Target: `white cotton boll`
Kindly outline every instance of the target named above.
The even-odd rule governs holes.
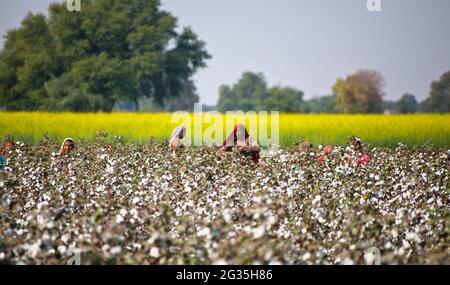
[[[321,197],[320,195],[316,195],[312,202],[314,204],[318,203],[319,201],[320,203]]]
[[[60,245],[57,247],[57,251],[62,255],[64,255],[66,253],[67,249],[68,248],[64,245]]]
[[[122,249],[120,246],[114,246],[116,247],[112,247],[110,250],[110,253],[114,255],[116,255],[120,253],[121,253]]]
[[[112,165],[108,165],[106,168],[106,173],[111,174],[115,173],[114,172],[114,167]]]
[[[354,265],[354,262],[351,258],[347,257],[346,259],[345,257],[343,264],[346,265]]]
[[[420,179],[418,180],[422,180],[426,182],[427,182],[427,174],[426,173],[422,173],[420,176]]]
[[[277,222],[277,218],[275,216],[271,215],[272,216],[269,216],[267,223],[270,225],[272,225],[276,223]]]
[[[138,250],[140,250],[142,247],[142,245],[138,243],[135,243],[132,245],[133,249]]]
[[[102,185],[97,186],[95,191],[97,192],[101,192],[105,191],[106,187],[106,186],[102,184]],[[75,197],[73,199],[77,198],[76,197],[76,195],[74,194]]]
[[[148,184],[149,180],[148,178],[143,178],[140,183],[140,185],[144,185]]]
[[[119,224],[123,222],[124,220],[124,219],[120,214],[116,216],[116,223],[120,223]]]
[[[405,236],[405,239],[411,241],[420,242],[421,240],[420,235],[416,233],[412,232],[408,232]]]
[[[103,252],[107,252],[109,250],[110,246],[108,244],[104,244],[101,248]]]
[[[255,238],[257,239],[262,237],[264,235],[265,231],[265,227],[262,225],[256,228],[252,229],[252,233],[254,237]]]
[[[206,227],[202,229],[197,233],[197,236],[202,237],[202,236],[206,236],[210,235],[210,228]]]
[[[309,260],[311,256],[312,255],[308,252],[306,253],[302,256],[302,260],[305,261]]]
[[[407,249],[411,247],[409,242],[405,240],[403,240],[402,243],[402,247],[403,249]]]
[[[223,218],[226,223],[231,223],[232,221],[232,211],[229,209],[225,209],[222,214]]]
[[[65,234],[61,236],[61,241],[65,243],[67,243],[69,240],[69,236]]]
[[[213,263],[213,265],[228,265],[227,261],[224,259],[217,259],[219,260],[215,260]]]
[[[138,211],[137,210],[133,208],[133,209],[130,210],[130,213],[134,218],[138,218]]]
[[[152,247],[149,252],[150,257],[157,258],[161,257],[160,256],[160,251],[158,247]]]
[[[291,188],[287,189],[287,193],[286,191],[288,197],[291,198],[292,198],[293,194],[293,190]]]
[[[254,220],[258,220],[260,218],[261,214],[260,212],[257,212],[253,214],[253,218]]]
[[[35,258],[38,254],[40,251],[41,242],[39,241],[35,242],[35,243],[28,247],[28,250],[27,255],[32,258]]]

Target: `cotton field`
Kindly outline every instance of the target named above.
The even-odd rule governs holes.
[[[450,178],[450,150],[443,148],[399,146],[395,148],[368,148],[370,160],[365,164],[357,163],[357,154],[344,146],[337,146],[323,159],[316,159],[321,155],[322,147],[307,148],[297,145],[289,148],[262,152],[260,163],[254,163],[248,158],[231,155],[217,162],[215,158],[216,147],[188,147],[175,154],[166,145],[152,142],[145,144],[108,144],[100,140],[94,143],[77,142],[75,150],[67,155],[58,155],[59,146],[47,140],[31,146],[18,140],[6,161],[0,184],[0,264],[67,264],[73,256],[79,255],[79,264],[367,264],[368,254],[375,251],[381,264],[450,264]]]

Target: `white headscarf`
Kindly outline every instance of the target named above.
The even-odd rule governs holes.
[[[173,131],[170,138],[169,142],[169,146],[171,146],[173,142],[174,139],[178,137],[181,133],[185,134],[186,132],[186,128],[182,126],[177,126]]]
[[[67,142],[65,141],[70,141],[74,142],[75,141],[71,138],[65,138],[61,146],[59,154],[61,154],[63,150],[64,146],[64,144]]]

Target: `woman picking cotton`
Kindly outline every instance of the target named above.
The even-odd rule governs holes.
[[[68,154],[73,151],[75,147],[74,140],[71,138],[66,138],[63,142],[62,146],[61,146],[59,154],[61,155],[66,154]]]
[[[238,124],[233,127],[232,132],[228,135],[226,139],[223,143],[221,148],[217,151],[216,156],[217,160],[221,160],[222,156],[226,154],[226,152],[235,152],[246,157],[250,157],[255,163],[259,162],[260,154],[259,156],[260,148],[257,143],[249,134],[247,130],[243,124]]]
[[[317,161],[321,163],[325,163],[327,161],[331,160],[333,157],[333,153],[334,147],[331,145],[326,145],[326,146],[322,148],[319,154],[316,159],[317,159]]]
[[[182,140],[184,137],[186,133],[186,128],[182,126],[177,126],[173,131],[170,138],[169,142],[169,146],[174,152],[178,150],[183,148],[184,146],[182,142]]]
[[[8,140],[3,143],[0,155],[0,179],[2,179],[6,177],[6,173],[4,171],[6,160],[12,150],[14,145],[11,141]]]
[[[357,163],[357,164],[364,165],[368,163],[370,158],[367,152],[366,152],[362,142],[360,138],[355,136],[350,138],[350,147],[353,152],[356,156],[356,157],[353,161]]]
[[[4,168],[4,164],[6,160],[6,159],[9,155],[12,150],[13,146],[13,144],[12,142],[7,140],[3,143],[1,152],[0,157],[0,170],[3,170]]]

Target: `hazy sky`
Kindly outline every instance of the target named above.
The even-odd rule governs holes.
[[[297,87],[305,92],[306,98],[331,93],[331,87],[338,77],[344,77],[362,68],[378,69],[386,78],[386,99],[398,99],[404,92],[412,93],[420,100],[428,96],[430,83],[450,68],[450,0],[381,0],[381,12],[369,12],[366,7],[366,0],[162,0],[163,8],[178,17],[180,26],[190,26],[207,44],[207,49],[213,56],[206,67],[194,77],[202,103],[216,104],[219,84],[233,84],[244,71],[263,72],[270,85],[280,84]],[[6,30],[18,26],[28,11],[45,12],[51,0],[0,0],[0,32],[4,35]]]

